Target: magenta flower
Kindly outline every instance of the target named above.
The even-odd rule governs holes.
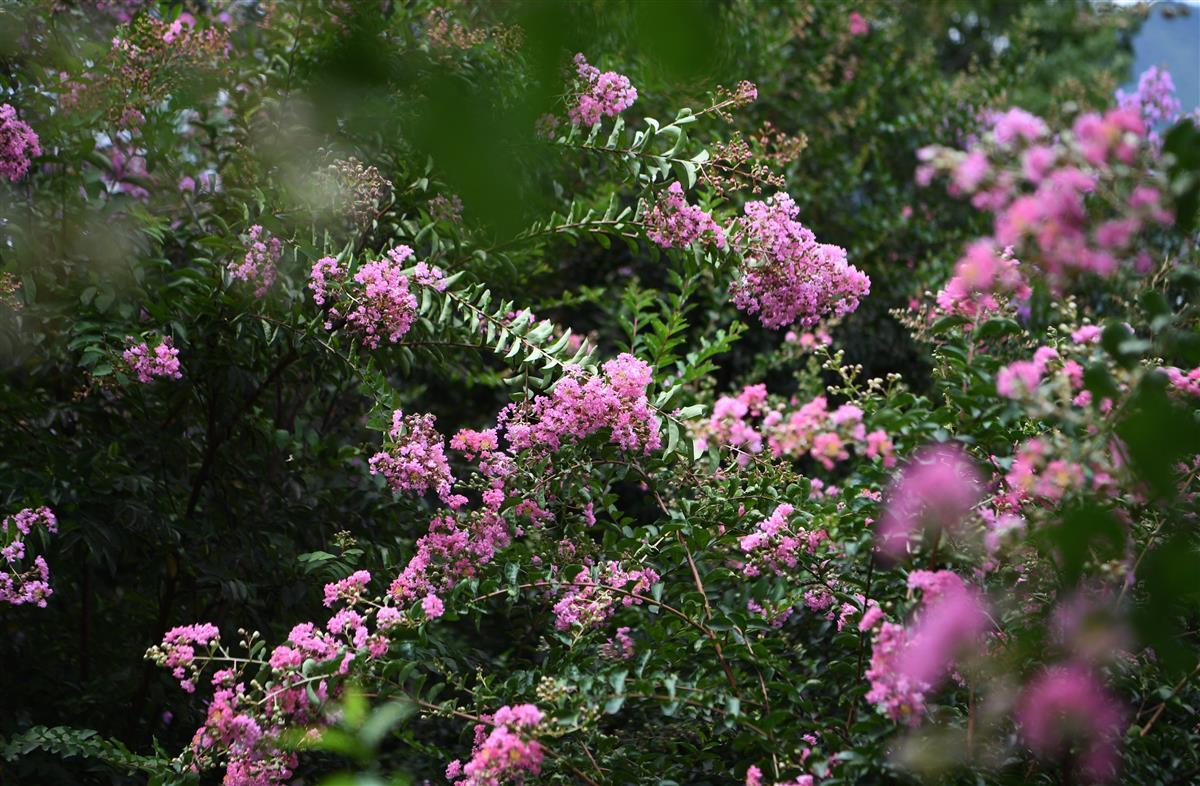
[[[534,704],[501,707],[492,718],[483,717],[494,724],[490,732],[485,724],[475,726],[475,745],[470,759],[465,765],[455,759],[447,768],[446,777],[454,781],[454,786],[498,786],[504,783],[524,783],[526,775],[539,775],[544,755],[540,742],[527,738],[542,722],[544,715]]]
[[[764,327],[778,329],[798,322],[810,327],[824,317],[845,315],[857,309],[860,299],[870,293],[870,278],[847,262],[845,250],[836,246],[818,243],[813,233],[796,220],[799,208],[788,194],[778,194],[765,201],[749,201],[744,208],[745,216],[739,220],[734,239],[744,258],[738,278],[732,286],[735,306],[748,313],[757,314]]]
[[[924,605],[917,621],[909,635],[908,643],[897,664],[897,669],[910,683],[935,686],[943,679],[959,656],[978,643],[979,637],[987,629],[988,619],[985,607],[977,592],[964,586],[955,574],[948,571],[938,571],[957,579],[957,586],[945,590],[937,597],[931,598],[926,594]]]
[[[123,352],[122,357],[128,370],[143,384],[153,382],[155,378],[162,377],[178,379],[182,378],[181,366],[178,358],[179,350],[173,346],[171,337],[165,336],[152,351],[147,342],[132,344]],[[135,341],[132,337],[126,337],[129,342]]]
[[[422,601],[422,608],[429,620],[433,620],[441,617],[444,613],[444,604],[438,596],[432,593],[428,593]]]
[[[697,206],[687,204],[681,183],[674,182],[659,197],[645,219],[647,237],[662,248],[687,248],[699,239],[722,250],[726,245],[725,230],[713,220],[711,215]]]
[[[443,501],[448,500],[454,481],[445,452],[445,440],[435,428],[436,419],[432,414],[406,415],[399,409],[393,413],[392,426],[389,432],[391,443],[385,451],[378,452],[369,459],[370,473],[383,475],[393,490],[415,496],[420,496],[433,489]]]
[[[579,52],[574,59],[578,76],[582,83],[582,89],[577,96],[575,105],[569,109],[568,116],[574,125],[592,126],[600,121],[603,116],[613,117],[633,105],[637,98],[637,91],[631,84],[627,77],[611,71],[603,72],[588,63],[583,54]]]
[[[256,284],[255,297],[262,298],[276,279],[278,263],[282,255],[282,243],[278,238],[274,237],[261,226],[256,224],[250,227],[245,244],[246,253],[241,261],[231,261],[228,266],[232,278],[250,283]]]
[[[31,603],[44,609],[53,591],[49,584],[49,572],[47,563],[41,555],[34,557],[31,566],[23,562],[27,556],[26,537],[39,525],[50,533],[57,533],[57,518],[49,507],[26,508],[13,515],[0,520],[0,543],[4,544],[0,551],[0,602],[16,605]]]
[[[0,104],[0,177],[4,177],[13,182],[20,180],[28,171],[31,159],[42,154],[39,138],[29,125],[17,118],[15,108],[7,104]]]
[[[910,540],[921,530],[936,532],[956,529],[980,496],[980,478],[972,463],[962,450],[951,445],[937,445],[923,448],[899,474],[889,490],[887,506],[876,530],[877,545],[881,553],[894,559],[900,558],[906,551]]]
[[[1071,753],[1080,769],[1092,780],[1106,780],[1114,774],[1117,762],[1117,750],[1122,730],[1123,714],[1119,705],[1094,673],[1080,665],[1070,664],[1047,669],[1028,683],[1018,699],[1015,717],[1022,737],[1037,756],[1046,759],[1057,759],[1064,754]]]

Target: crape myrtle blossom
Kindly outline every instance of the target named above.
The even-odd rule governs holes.
[[[553,606],[556,629],[562,631],[578,628],[588,628],[600,625],[615,613],[618,606],[629,607],[642,604],[642,600],[634,595],[644,595],[661,578],[653,568],[644,567],[627,570],[618,562],[611,561],[600,567],[594,579],[590,570],[582,569],[565,588],[564,596]]]
[[[632,629],[628,626],[622,626],[617,628],[613,636],[601,646],[600,650],[602,655],[613,660],[631,660],[635,654],[635,647],[633,639],[630,634]]]
[[[992,236],[979,241],[998,248],[1010,247],[1023,259],[1038,264],[1051,286],[1059,291],[1081,273],[1109,277],[1126,268],[1143,275],[1151,263],[1137,240],[1146,230],[1173,223],[1173,214],[1164,205],[1165,187],[1155,165],[1147,124],[1136,109],[1127,107],[1077,116],[1070,130],[1052,138],[1044,121],[1017,108],[997,116],[992,132],[963,151],[934,145],[918,151],[917,181],[926,186],[938,172],[947,175],[949,194],[969,198],[973,206],[994,216]],[[1008,277],[993,278],[998,291],[1013,290],[1015,283]],[[976,258],[959,263],[978,266],[982,254],[974,244],[969,252]],[[948,300],[962,299],[951,291]]]
[[[472,577],[492,561],[498,551],[508,546],[512,541],[511,527],[502,516],[490,510],[471,513],[448,513],[432,517],[428,532],[417,541],[415,553],[406,566],[390,585],[388,595],[401,603],[411,603],[430,595],[440,595],[456,586],[461,580]]]
[[[360,601],[367,585],[372,577],[367,570],[358,570],[345,579],[324,585],[324,606],[333,607],[338,601],[342,601],[352,606]]]
[[[122,358],[128,371],[135,376],[138,382],[145,384],[153,382],[157,378],[162,377],[182,379],[181,365],[178,359],[179,350],[173,346],[172,337],[164,336],[152,350],[146,341],[135,343],[134,337],[126,337],[130,345],[122,352]]]
[[[762,770],[757,765],[752,765],[748,767],[745,778],[745,786],[766,786]],[[785,782],[776,782],[773,786],[814,786],[814,776],[807,774],[799,776],[793,780]],[[806,734],[806,738],[810,736]]]
[[[848,402],[830,410],[826,397],[819,396],[802,405],[792,400],[793,409],[777,408],[769,403],[767,387],[763,384],[746,386],[738,396],[721,396],[714,405],[709,420],[692,425],[699,448],[704,451],[712,443],[734,451],[738,465],[746,466],[754,455],[768,450],[773,457],[811,458],[827,470],[850,458],[850,450],[890,467],[895,464],[894,447],[888,434],[881,429],[867,430],[862,409]]]
[[[13,183],[19,180],[27,173],[30,166],[31,159],[41,155],[39,137],[28,124],[18,119],[15,108],[9,104],[0,104],[0,178],[6,178]]]
[[[568,442],[582,440],[603,430],[609,431],[611,442],[630,452],[652,453],[661,446],[660,424],[646,395],[646,389],[652,381],[653,371],[648,364],[629,354],[623,354],[603,364],[603,376],[589,376],[577,367],[571,367],[548,394],[538,395],[525,404],[507,406],[500,414],[498,422],[512,451],[554,452]]]
[[[1088,779],[1099,782],[1113,778],[1118,760],[1118,748],[1123,732],[1123,714],[1119,705],[1094,671],[1082,665],[1073,663],[1048,668],[1033,678],[1025,687],[1018,698],[1015,716],[1021,737],[1036,755],[1046,760],[1059,760],[1072,750],[1077,752],[1076,763]]]
[[[502,508],[510,493],[507,485],[516,469],[516,460],[523,452],[544,456],[601,431],[609,430],[611,442],[625,450],[650,452],[660,446],[659,426],[644,392],[654,376],[649,365],[625,353],[603,364],[603,375],[589,376],[580,368],[570,369],[549,394],[539,395],[521,405],[509,405],[499,414],[496,427],[479,431],[463,428],[451,438],[450,446],[478,464],[480,473],[491,484],[482,494],[483,508],[468,512],[462,509],[465,499],[452,494],[446,499],[456,512],[433,517],[428,532],[417,541],[415,554],[389,588],[389,596],[402,603],[413,603],[431,594],[439,597],[487,565],[522,531],[507,521]],[[432,463],[421,464],[404,482],[427,488],[454,483],[439,440],[435,445],[427,434],[418,453],[421,457],[437,456]],[[553,517],[531,500],[523,500],[511,510],[537,524]],[[507,449],[501,450],[501,441],[507,442]]]
[[[645,219],[647,237],[662,248],[687,248],[699,239],[720,249],[725,248],[727,243],[724,229],[714,221],[711,215],[697,206],[688,204],[681,183],[673,182],[664,193],[660,194]]]
[[[456,786],[498,786],[524,783],[526,775],[539,775],[544,756],[541,744],[532,736],[544,719],[544,715],[534,704],[501,707],[494,715],[481,717],[486,722],[475,725],[475,742],[469,760],[464,764],[459,760],[451,761],[444,774]]]
[[[801,554],[813,555],[820,544],[829,539],[824,530],[807,531],[800,527],[791,525],[788,519],[795,512],[792,505],[784,503],[776,507],[770,516],[756,524],[750,533],[739,538],[738,544],[746,559],[742,567],[743,574],[748,577],[756,577],[766,571],[778,576],[797,567]]]
[[[278,263],[282,254],[282,243],[278,238],[274,237],[260,225],[256,224],[250,227],[245,243],[246,252],[242,260],[230,262],[228,268],[233,279],[255,284],[255,298],[262,298],[276,279]]]
[[[368,349],[377,349],[384,340],[394,345],[409,331],[416,318],[418,301],[410,286],[410,277],[403,272],[414,254],[412,247],[401,245],[388,251],[385,258],[364,263],[352,275],[333,257],[323,257],[312,266],[308,287],[313,293],[313,301],[326,310],[326,329],[331,330],[342,323],[347,331],[357,336]],[[446,285],[442,270],[424,263],[417,263],[413,270],[411,283],[444,292]]]
[[[15,605],[33,604],[45,609],[48,599],[54,593],[49,584],[49,570],[46,560],[40,555],[33,557],[31,566],[25,561],[29,554],[29,548],[25,539],[38,527],[51,534],[58,533],[57,518],[50,508],[44,506],[39,508],[26,508],[0,520],[0,602]]]
[[[599,122],[603,116],[614,117],[634,104],[637,98],[637,91],[631,84],[628,78],[612,71],[603,72],[588,63],[583,53],[575,54],[574,61],[580,85],[573,106],[567,111],[571,122],[576,125],[591,126]]]
[[[1159,370],[1166,375],[1171,386],[1178,391],[1193,396],[1200,396],[1200,367],[1186,371],[1177,367],[1169,366]]]
[[[1046,371],[1051,360],[1056,360],[1060,357],[1055,349],[1043,346],[1038,349],[1031,360],[1016,361],[1001,368],[997,374],[996,383],[997,393],[1006,398],[1015,399],[1035,393],[1042,378]]]
[[[733,243],[744,259],[732,289],[735,306],[751,314],[757,314],[764,327],[778,329],[797,323],[809,327],[826,317],[838,317],[854,311],[870,290],[870,278],[847,262],[845,250],[836,246],[818,243],[813,233],[796,220],[799,208],[789,195],[780,193],[764,201],[747,202],[733,234]]]
[[[924,715],[927,694],[938,686],[962,655],[972,653],[989,624],[987,609],[978,591],[965,585],[956,573],[943,571],[914,571],[908,578],[908,588],[922,590],[923,598],[912,622],[906,627],[890,622],[883,622],[875,634],[870,665],[865,675],[871,685],[865,700],[875,705],[882,715],[913,726],[919,725]],[[872,615],[872,624],[882,618],[882,613]]]
[[[171,670],[173,677],[179,681],[184,690],[190,693],[195,692],[195,679],[199,674],[203,662],[196,662],[197,648],[208,652],[219,643],[219,629],[211,623],[201,623],[174,627],[166,632],[161,645],[151,648],[146,655],[158,665]]]
[[[996,296],[1006,296],[1016,302],[1028,301],[1032,291],[1026,282],[1010,246],[998,252],[994,243],[988,240],[979,240],[970,244],[956,264],[953,276],[937,295],[937,312],[941,315],[958,315],[970,318],[989,315],[1001,309]]]
[[[391,443],[386,450],[378,452],[369,459],[370,472],[384,477],[393,490],[419,497],[432,489],[445,503],[458,503],[452,497],[451,491],[454,481],[445,452],[445,440],[435,428],[436,418],[429,414],[405,415],[402,410],[394,410],[389,434]]]
[[[1139,76],[1137,88],[1131,93],[1118,88],[1115,95],[1119,108],[1138,112],[1147,127],[1152,129],[1159,124],[1170,124],[1178,119],[1183,105],[1174,93],[1176,89],[1172,76],[1166,69],[1151,66]]]
[[[895,478],[888,492],[884,513],[876,527],[877,548],[882,554],[897,560],[904,555],[912,538],[923,529],[934,533],[957,528],[981,496],[981,479],[967,455],[960,448],[947,444],[923,447]]]
[[[210,679],[214,690],[206,719],[193,738],[191,752],[198,767],[211,767],[223,760],[227,786],[271,786],[289,781],[298,759],[279,739],[288,730],[311,729],[327,722],[326,703],[340,694],[344,682],[356,664],[371,664],[386,654],[391,644],[386,632],[400,624],[403,615],[395,608],[371,602],[360,607],[370,574],[360,570],[345,579],[326,585],[324,593],[327,607],[343,602],[347,605],[334,612],[323,627],[308,621],[294,625],[285,642],[274,647],[266,661],[233,657],[223,648],[217,627],[208,623],[180,626],[167,631],[161,644],[149,649],[146,658],[170,670],[186,691],[193,692],[202,673],[211,665],[217,669]],[[242,669],[266,669],[267,679],[244,682]],[[373,633],[369,622],[374,608],[376,629]],[[426,613],[431,619],[435,615],[427,598]],[[310,666],[322,670],[311,675]]]

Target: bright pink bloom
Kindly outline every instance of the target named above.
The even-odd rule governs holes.
[[[1008,147],[1019,141],[1028,143],[1035,142],[1049,134],[1048,126],[1042,119],[1022,109],[1014,107],[1001,114],[996,119],[992,128],[996,144]]]
[[[947,444],[923,448],[895,479],[888,493],[887,507],[878,525],[876,533],[878,547],[883,554],[896,559],[905,553],[910,539],[923,528],[933,531],[956,528],[980,497],[980,478],[972,463],[961,449]]]
[[[633,105],[637,98],[637,91],[626,77],[611,71],[601,73],[598,69],[588,64],[583,54],[579,52],[574,59],[582,87],[576,98],[576,103],[567,111],[572,124],[590,126],[600,121],[603,116],[613,117]]]
[[[6,103],[0,105],[0,176],[15,182],[21,179],[27,172],[30,166],[31,159],[42,154],[38,136],[27,123],[17,119],[15,108]]]
[[[614,614],[618,603],[624,607],[641,604],[642,600],[634,595],[644,595],[661,578],[654,569],[647,567],[626,570],[617,561],[610,561],[601,567],[595,580],[587,569],[580,570],[553,609],[556,617],[555,626],[557,631],[598,626]]]
[[[1038,757],[1055,759],[1073,747],[1080,752],[1079,762],[1087,777],[1094,780],[1106,780],[1114,774],[1123,721],[1122,713],[1119,705],[1095,674],[1078,664],[1049,668],[1033,679],[1022,692],[1018,700],[1015,717],[1023,738]]]
[[[788,194],[778,194],[765,201],[746,202],[734,239],[743,257],[743,263],[732,289],[735,306],[748,313],[758,314],[760,322],[767,327],[777,329],[796,323],[809,327],[826,316],[842,316],[857,309],[860,299],[870,293],[870,278],[847,262],[845,249],[816,242],[814,234],[795,219],[800,210]]]
[[[255,297],[262,298],[277,278],[277,266],[282,254],[282,243],[278,238],[274,237],[258,224],[251,226],[245,243],[246,253],[241,262],[231,261],[228,266],[232,279],[256,284]]]
[[[181,366],[178,358],[179,350],[173,346],[171,337],[165,335],[152,351],[146,342],[132,344],[121,354],[128,370],[143,384],[153,382],[156,377],[182,378]],[[128,342],[134,342],[133,337],[127,337]]]
[[[435,428],[436,418],[431,414],[406,415],[399,409],[393,412],[392,426],[389,432],[391,443],[386,450],[377,453],[369,459],[370,474],[382,474],[394,490],[416,496],[433,489],[443,501],[448,501],[454,481],[445,452],[445,441]]]
[[[1016,361],[1000,369],[996,378],[996,387],[998,394],[1006,398],[1015,399],[1030,395],[1036,391],[1041,377],[1042,370],[1034,361]]]
[[[688,204],[681,184],[675,181],[659,197],[645,219],[647,237],[662,248],[687,248],[699,239],[722,250],[726,245],[725,230],[713,220],[711,215],[697,206]]]
[[[0,602],[16,605],[31,603],[43,608],[47,606],[47,598],[54,594],[49,582],[48,564],[40,554],[33,558],[31,567],[26,567],[24,560],[27,555],[26,537],[39,525],[50,533],[57,533],[57,518],[49,507],[26,508],[13,515],[0,520],[0,542],[5,544],[0,550]]]
[[[422,601],[422,608],[429,620],[433,620],[441,617],[444,613],[444,604],[438,596],[432,593],[428,593]]]
[[[627,353],[604,363],[604,377],[588,377],[578,368],[569,368],[566,375],[557,382],[549,394],[539,395],[520,405],[511,405],[501,412],[498,420],[512,451],[534,450],[555,451],[568,441],[582,440],[607,428],[611,441],[627,451],[641,451],[648,454],[661,447],[660,425],[645,392],[652,378],[652,369],[645,363]]]
[[[446,774],[448,778],[457,778],[453,786],[498,786],[509,783],[523,783],[526,775],[538,775],[544,757],[540,743],[527,737],[543,721],[543,713],[533,704],[499,708],[491,720],[495,724],[490,732],[482,723],[475,727],[476,742],[470,759],[464,766],[456,760],[447,767]]]
[[[370,572],[364,570],[359,570],[342,580],[324,585],[324,603],[325,607],[331,607],[339,600],[346,601],[348,605],[353,605],[361,599],[362,594],[371,578]]]

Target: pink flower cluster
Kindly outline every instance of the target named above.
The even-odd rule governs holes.
[[[210,679],[215,689],[205,722],[193,737],[192,750],[197,767],[209,767],[223,759],[225,767],[224,783],[230,786],[271,786],[289,781],[297,759],[278,739],[289,730],[310,729],[326,723],[322,705],[341,690],[341,681],[356,663],[373,661],[386,655],[391,643],[386,632],[400,624],[404,615],[391,605],[380,606],[364,597],[371,578],[367,571],[358,571],[342,580],[326,585],[324,592],[326,606],[345,605],[334,612],[323,628],[309,621],[294,625],[285,642],[273,648],[266,662],[233,657],[221,646],[218,629],[210,624],[186,625],[168,631],[162,643],[148,650],[147,658],[170,670],[188,692],[194,691],[197,679],[208,665],[226,663],[231,668],[220,668]],[[443,612],[439,598],[429,593],[422,604],[427,617],[433,619]],[[266,679],[241,682],[237,670],[267,668]],[[376,632],[371,631],[369,616],[374,609]],[[313,664],[321,671],[311,674]]]
[[[850,13],[848,20],[849,24],[849,31],[852,36],[861,36],[866,35],[869,31],[869,24],[859,11],[854,11]]]
[[[458,518],[454,514],[437,515],[431,521],[428,532],[416,542],[416,552],[404,569],[393,581],[388,594],[402,603],[411,603],[430,594],[438,594],[453,588],[460,580],[474,576],[480,568],[491,562],[497,551],[511,544],[511,534],[504,519],[490,509]]]
[[[615,660],[629,660],[633,658],[635,653],[635,647],[633,639],[630,633],[632,629],[628,626],[622,626],[617,628],[613,637],[600,647],[601,656]]]
[[[795,512],[792,505],[784,503],[777,506],[769,517],[757,523],[751,533],[739,538],[739,546],[746,558],[741,570],[748,577],[756,577],[766,571],[782,576],[786,571],[797,567],[800,554],[815,554],[818,546],[829,538],[824,530],[808,531],[798,527],[793,528],[788,519]]]
[[[167,631],[160,647],[151,649],[150,655],[157,664],[171,670],[172,676],[179,680],[184,690],[190,693],[195,691],[195,679],[199,672],[199,666],[196,662],[196,647],[207,650],[219,642],[219,629],[210,622],[192,625],[178,626]]]
[[[1189,371],[1185,371],[1177,367],[1169,366],[1160,369],[1167,377],[1171,385],[1177,390],[1188,395],[1200,397],[1200,367],[1194,368]]]
[[[915,726],[921,722],[928,692],[936,688],[950,671],[959,657],[977,646],[989,623],[987,610],[978,592],[966,586],[955,573],[944,571],[913,571],[908,580],[909,588],[923,590],[923,600],[914,620],[908,628],[889,622],[883,622],[875,636],[870,666],[865,675],[871,684],[866,699],[888,718]]]
[[[433,489],[444,502],[453,502],[451,492],[454,481],[445,452],[445,441],[435,428],[436,418],[429,414],[406,415],[400,410],[394,410],[389,435],[392,442],[385,451],[378,452],[368,460],[371,474],[382,474],[392,489],[417,497]]]
[[[371,578],[370,573],[365,570],[360,570],[353,573],[348,578],[324,585],[324,606],[333,607],[337,602],[342,601],[352,606],[359,602],[365,589]]]
[[[38,526],[44,527],[48,533],[57,533],[57,518],[49,507],[26,508],[0,521],[0,556],[3,560],[3,567],[0,571],[0,602],[16,605],[31,603],[44,608],[53,592],[49,584],[49,569],[44,557],[37,555],[32,562],[32,567],[23,567],[27,554],[26,537]]]
[[[1094,672],[1078,664],[1047,668],[1027,684],[1018,698],[1016,719],[1022,737],[1037,756],[1045,759],[1059,761],[1062,756],[1073,749],[1080,752],[1079,763],[1088,780],[1096,782],[1107,780],[1114,774],[1118,759],[1117,749],[1123,730],[1123,715],[1119,705]]]
[[[1014,455],[1011,466],[1004,479],[1008,492],[1000,497],[1007,507],[1015,507],[1029,501],[1052,502],[1060,501],[1067,493],[1083,489],[1086,480],[1083,466],[1078,463],[1061,458],[1052,458],[1049,442],[1034,436],[1022,444]]]
[[[893,559],[899,559],[905,554],[912,538],[922,530],[937,532],[957,529],[982,494],[981,479],[972,462],[961,449],[951,445],[945,444],[922,448],[893,482],[888,492],[885,510],[875,530],[879,552]]]
[[[745,781],[745,786],[764,786],[763,774],[761,769],[755,765],[751,765],[747,770]],[[814,776],[810,774],[802,774],[793,780],[785,782],[777,782],[774,786],[814,786]],[[807,739],[812,735],[805,735]]]
[[[1031,290],[1020,270],[1020,264],[1009,247],[998,253],[994,244],[988,240],[977,240],[969,245],[964,255],[958,260],[952,277],[937,295],[938,312],[943,315],[957,315],[973,318],[994,313],[1001,309],[995,295],[1004,295],[1017,302],[1027,301],[1031,294]]]
[[[727,242],[724,229],[714,221],[711,215],[697,206],[688,204],[681,184],[675,181],[658,198],[645,219],[646,233],[648,238],[662,248],[688,248],[699,239],[720,249],[725,248]]]
[[[623,606],[641,605],[642,600],[632,595],[644,595],[661,578],[654,569],[646,567],[626,570],[617,561],[611,561],[600,567],[594,580],[587,569],[580,570],[566,590],[565,595],[552,607],[556,617],[555,628],[560,631],[598,626],[614,614],[618,601]]]
[[[309,287],[317,304],[327,308],[326,328],[332,330],[338,320],[343,320],[347,330],[358,335],[364,346],[375,350],[385,338],[390,343],[397,343],[409,330],[415,320],[418,302],[409,285],[409,277],[402,272],[414,253],[408,245],[401,245],[387,252],[386,258],[365,263],[348,279],[348,271],[343,270],[334,257],[325,257],[317,261],[311,269]],[[419,262],[414,271],[414,283],[443,291],[445,286],[442,270]]]
[[[1090,113],[1077,117],[1070,132],[1052,138],[1045,121],[1016,108],[996,117],[991,132],[965,152],[933,145],[919,150],[918,182],[927,185],[938,171],[949,175],[948,192],[957,196],[969,196],[974,207],[994,214],[994,232],[983,247],[1012,247],[1024,259],[1035,260],[1055,288],[1060,288],[1073,276],[1082,272],[1110,277],[1128,260],[1135,271],[1144,273],[1150,262],[1135,240],[1144,229],[1173,222],[1173,215],[1163,205],[1160,177],[1150,164],[1146,123],[1134,108],[1114,108],[1104,114]],[[1018,286],[1012,279],[990,276],[1000,289]],[[978,266],[986,254],[976,248],[973,260],[962,263]]]
[[[709,441],[736,451],[738,464],[746,465],[752,456],[768,448],[773,456],[799,458],[807,455],[827,470],[850,457],[850,448],[871,459],[880,459],[887,468],[895,464],[894,449],[890,437],[883,429],[867,432],[862,409],[848,402],[830,412],[826,397],[820,396],[791,410],[770,407],[765,384],[749,385],[737,396],[721,396],[715,404],[709,420],[695,427],[701,449],[706,448]]]
[[[277,738],[290,729],[310,729],[325,722],[322,705],[340,690],[340,681],[359,660],[374,660],[386,654],[391,644],[385,632],[399,623],[402,615],[390,605],[376,608],[376,633],[371,632],[368,620],[370,609],[357,609],[371,576],[364,570],[325,587],[325,605],[348,604],[334,613],[322,629],[310,621],[294,625],[285,643],[275,646],[263,667],[270,670],[265,681],[241,682],[235,670],[260,661],[231,658],[221,645],[217,628],[210,624],[181,626],[168,631],[162,643],[146,652],[149,659],[170,670],[188,692],[195,690],[195,682],[207,665],[221,663],[232,665],[214,672],[211,682],[215,689],[205,722],[193,737],[192,748],[197,766],[210,766],[223,757],[226,769],[224,783],[233,786],[269,786],[289,780],[297,759]],[[323,670],[312,676],[310,661]]]
[[[130,346],[121,354],[129,372],[135,376],[139,382],[144,384],[152,382],[159,377],[165,377],[178,379],[182,378],[181,366],[178,358],[179,350],[173,346],[171,337],[165,335],[152,351],[145,341],[134,344],[135,339],[127,336]]]
[[[603,116],[613,117],[633,105],[637,98],[637,91],[631,84],[627,77],[611,71],[603,72],[588,63],[583,54],[575,54],[574,62],[581,85],[574,104],[569,110],[568,115],[574,125],[590,126],[599,122]]]
[[[750,201],[744,207],[745,216],[739,220],[733,239],[743,256],[743,263],[732,288],[735,306],[751,314],[758,314],[760,322],[767,327],[777,329],[796,323],[809,326],[828,316],[842,316],[857,309],[860,299],[870,293],[870,279],[847,262],[845,250],[836,246],[818,243],[813,233],[796,220],[799,208],[788,194],[778,194],[765,201]]]
[[[277,278],[277,266],[282,254],[282,243],[278,238],[274,237],[261,226],[256,224],[250,227],[248,237],[245,243],[246,252],[242,262],[230,261],[228,268],[233,279],[256,284],[255,297],[262,298]]]
[[[1046,372],[1050,361],[1060,359],[1056,349],[1043,346],[1036,350],[1032,360],[1024,361],[1016,361],[1000,369],[996,378],[997,393],[1005,398],[1016,399],[1031,395],[1035,392],[1042,377]]]
[[[1159,123],[1168,124],[1178,120],[1182,106],[1175,94],[1175,86],[1171,74],[1165,69],[1160,69],[1156,66],[1151,66],[1140,75],[1136,89],[1131,94],[1119,88],[1115,94],[1120,109],[1136,111],[1141,117],[1146,126],[1152,128]]]
[[[218,753],[225,753],[226,759],[225,786],[271,786],[288,782],[299,760],[295,753],[281,751],[272,733],[285,729],[290,712],[307,707],[310,701],[306,693],[300,689],[280,690],[272,695],[273,702],[260,715],[247,696],[245,684],[237,681],[230,670],[221,670],[214,675],[213,682],[215,688],[204,723],[193,736],[192,749],[198,762],[207,762]],[[323,698],[327,692],[322,682],[314,692]]]
[[[543,721],[544,715],[534,704],[501,707],[492,717],[483,718],[492,724],[491,729],[485,724],[477,724],[475,728],[475,743],[469,761],[464,765],[457,759],[448,764],[445,774],[456,786],[499,786],[524,783],[526,775],[539,775],[544,755],[540,743],[529,737]]]
[[[29,125],[17,118],[15,108],[6,103],[0,105],[0,177],[4,177],[13,182],[20,180],[28,171],[31,159],[42,154],[39,138]]]
[[[653,378],[653,369],[646,363],[629,354],[622,354],[603,364],[603,376],[588,376],[578,369],[572,369],[556,383],[550,394],[537,396],[526,405],[508,405],[497,418],[512,451],[533,450],[556,452],[567,440],[582,440],[603,430],[609,430],[611,441],[627,451],[639,451],[648,454],[661,447],[660,426],[645,392]]]

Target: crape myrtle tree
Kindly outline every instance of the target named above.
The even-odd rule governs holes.
[[[1200,350],[1194,305],[1200,136],[1158,68],[1119,92],[1133,12],[1086,3],[753,3],[45,2],[0,5],[0,697],[0,777],[5,783],[720,784],[1189,782],[1197,776],[1197,549],[1193,501],[1200,450]]]

